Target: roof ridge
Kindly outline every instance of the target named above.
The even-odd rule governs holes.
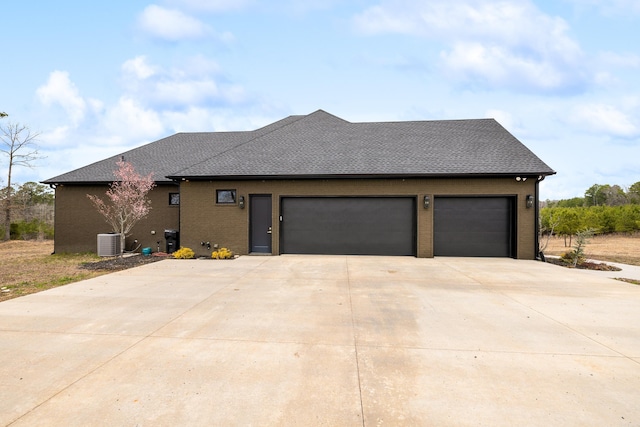
[[[317,115],[325,115],[338,120],[345,123],[349,124],[353,124],[353,122],[350,122],[342,118],[328,112],[322,109],[319,109],[303,117],[308,118]]]
[[[374,124],[378,125],[393,124],[399,124],[422,123],[431,123],[462,122],[494,121],[498,121],[494,118],[465,118],[463,119],[441,119],[419,120],[406,120],[408,121],[401,120],[379,121],[352,122],[347,122],[356,125],[365,125]]]
[[[278,126],[271,130],[265,133],[261,134],[257,131],[273,125],[279,122],[277,122],[264,126],[255,130],[249,131],[244,131],[250,134],[256,134],[255,136],[245,141],[233,146],[214,155],[203,159],[200,161],[193,164],[188,167],[175,172],[166,176],[169,177],[175,176],[183,170],[192,168],[193,167],[225,154],[236,149],[265,136],[282,129],[283,128],[291,125],[308,116],[300,116],[292,115],[288,117],[280,120],[280,121],[284,121],[288,118],[292,118],[297,117],[296,119]]]

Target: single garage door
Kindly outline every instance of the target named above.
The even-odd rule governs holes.
[[[415,198],[407,197],[286,197],[281,199],[280,253],[293,254],[400,255],[416,255],[416,229]]]
[[[514,257],[514,240],[513,197],[435,197],[434,202],[434,256],[488,257]]]

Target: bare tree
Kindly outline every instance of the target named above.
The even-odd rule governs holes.
[[[0,152],[8,157],[7,170],[6,194],[4,206],[5,215],[4,220],[5,231],[4,240],[6,241],[10,240],[10,232],[13,192],[12,183],[12,175],[14,167],[34,167],[34,162],[43,157],[39,155],[37,141],[40,133],[32,133],[30,129],[25,125],[9,123],[5,126],[0,126]]]
[[[558,218],[554,218],[553,214],[550,214],[546,222],[545,220],[546,226],[543,222],[542,216],[539,216],[538,220],[539,222],[539,253],[542,260],[546,262],[544,257],[544,253],[549,243],[550,239],[554,234],[555,228],[559,225],[560,221]]]

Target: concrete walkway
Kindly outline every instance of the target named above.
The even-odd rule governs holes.
[[[636,280],[640,281],[640,266],[631,265],[612,262],[608,261],[604,261],[591,259],[587,259],[588,262],[606,264],[610,266],[614,266],[620,269],[619,271],[609,271],[587,270],[582,270],[590,274],[592,274],[600,277],[611,278],[623,278]],[[561,257],[551,255],[546,257],[549,259],[554,258],[558,259]]]
[[[539,262],[507,259],[416,258],[318,256],[244,257],[231,261],[195,260],[168,260],[0,303],[0,425],[25,426],[494,426],[513,425],[640,426],[640,286]]]
[[[588,260],[597,263],[603,263],[620,268],[620,271],[592,271],[590,272],[601,277],[616,278],[623,278],[636,280],[640,280],[640,266],[629,265],[606,261]]]

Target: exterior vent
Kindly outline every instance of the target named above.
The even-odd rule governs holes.
[[[97,234],[97,252],[98,256],[116,256],[120,254],[121,250],[121,244],[120,234]]]

